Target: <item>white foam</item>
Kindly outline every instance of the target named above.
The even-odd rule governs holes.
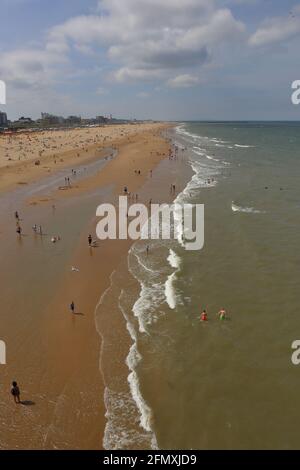
[[[235,144],[234,147],[241,148],[253,148],[254,146],[249,145],[245,145]]]
[[[171,309],[175,309],[175,308],[177,304],[177,296],[174,284],[177,277],[177,273],[179,272],[181,263],[181,258],[176,254],[174,250],[170,249],[169,251],[169,255],[167,259],[171,267],[175,269],[173,273],[169,275],[165,283],[165,295],[166,301],[169,306]]]
[[[143,429],[149,433],[151,433],[151,449],[157,449],[156,437],[152,429],[152,411],[144,399],[140,390],[140,385],[136,369],[139,363],[143,359],[137,348],[137,335],[133,326],[124,308],[122,307],[121,298],[125,291],[122,291],[119,298],[119,305],[127,324],[127,328],[131,335],[133,342],[126,359],[126,363],[130,371],[128,377],[128,381],[132,398],[138,410],[140,419],[140,424]]]
[[[104,393],[104,401],[106,409],[106,413],[105,416],[107,420],[104,433],[103,442],[104,449],[109,450],[129,450],[135,448],[150,448],[154,450],[158,449],[155,434],[144,431],[142,428],[136,428],[136,404],[129,392],[127,393],[117,392],[106,387]]]
[[[253,214],[256,213],[263,213],[263,211],[258,210],[252,207],[247,207],[239,206],[235,204],[232,201],[232,205],[231,207],[233,212],[251,213]]]
[[[157,272],[148,270],[148,275],[142,276],[145,271],[143,267],[145,265],[140,262],[140,258],[133,245],[129,253],[133,255],[137,261],[138,265],[136,268],[130,261],[129,268],[131,273],[140,284],[140,293],[138,298],[133,306],[132,310],[134,315],[138,319],[139,331],[141,333],[148,333],[147,328],[155,318],[155,312],[159,304],[163,302],[164,299],[163,284],[154,280],[157,278]],[[140,271],[142,268],[142,274]]]
[[[134,369],[142,358],[136,347],[137,335],[134,327],[120,301],[125,290],[121,290],[118,305],[126,321],[126,325],[133,342],[127,357],[126,362],[130,372],[128,378],[129,385],[128,392],[125,391],[121,392],[111,388],[107,383],[101,367],[101,362],[106,339],[103,335],[96,322],[97,329],[102,339],[100,357],[100,370],[102,374],[105,385],[104,399],[106,411],[105,416],[107,420],[104,433],[103,442],[103,447],[108,450],[140,448],[150,448],[154,450],[158,448],[155,434],[151,428],[151,421],[152,411],[143,398],[139,389],[139,384],[137,376]],[[103,305],[107,295],[112,295],[113,291],[115,271],[111,274],[110,281],[110,285],[102,295],[96,308],[96,313],[101,304]],[[140,422],[140,426],[136,425]]]
[[[169,275],[165,284],[165,293],[166,301],[168,305],[171,309],[175,309],[177,304],[176,293],[174,286],[174,282],[176,278],[176,272],[174,272],[170,275]]]
[[[173,251],[175,250],[170,249],[169,251],[169,255],[167,259],[171,267],[178,269],[179,269],[181,262],[181,258]]]
[[[152,411],[145,401],[140,391],[139,379],[135,369],[140,361],[141,357],[138,351],[135,342],[131,347],[128,355],[126,361],[126,363],[131,372],[128,377],[128,381],[130,388],[131,394],[138,409],[140,414],[140,424],[144,430],[148,432],[152,432]]]
[[[206,155],[206,158],[210,160],[212,160],[217,162],[221,161],[220,160],[208,155]]]
[[[212,142],[218,142],[216,143],[226,144],[230,143],[229,141],[225,141],[218,138],[210,138],[209,140]]]

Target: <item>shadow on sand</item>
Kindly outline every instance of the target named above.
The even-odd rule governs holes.
[[[30,400],[23,400],[25,401],[21,401],[20,404],[26,406],[31,406],[35,405],[35,402],[34,402]]]

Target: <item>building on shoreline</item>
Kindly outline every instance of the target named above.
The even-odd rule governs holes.
[[[5,112],[1,112],[0,110],[0,128],[4,128],[8,126],[8,122],[7,115]]]
[[[52,129],[56,130],[61,129],[66,129],[78,127],[84,128],[85,127],[92,127],[117,124],[129,124],[133,121],[125,119],[117,119],[112,117],[112,115],[105,116],[101,115],[91,118],[82,118],[81,116],[71,115],[67,117],[57,116],[43,111],[40,118],[34,121],[32,118],[23,116],[16,120],[12,121],[8,121],[6,114],[0,111],[0,129],[8,128],[12,132],[40,130]]]

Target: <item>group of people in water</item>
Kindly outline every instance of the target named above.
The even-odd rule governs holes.
[[[227,318],[227,313],[225,309],[223,308],[221,308],[219,312],[217,314],[220,320],[226,320]],[[204,309],[201,314],[200,317],[200,321],[203,322],[207,322],[208,320],[208,315],[205,309]]]

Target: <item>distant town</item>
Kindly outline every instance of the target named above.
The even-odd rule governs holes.
[[[137,120],[126,120],[113,118],[112,115],[108,116],[97,116],[94,118],[83,118],[79,116],[72,115],[67,117],[58,116],[43,112],[38,120],[34,120],[29,117],[22,116],[17,120],[13,121],[9,120],[6,113],[0,111],[0,132],[10,132],[26,130],[37,130],[59,128],[82,127],[91,127],[109,124],[131,123],[132,122],[137,123]]]

